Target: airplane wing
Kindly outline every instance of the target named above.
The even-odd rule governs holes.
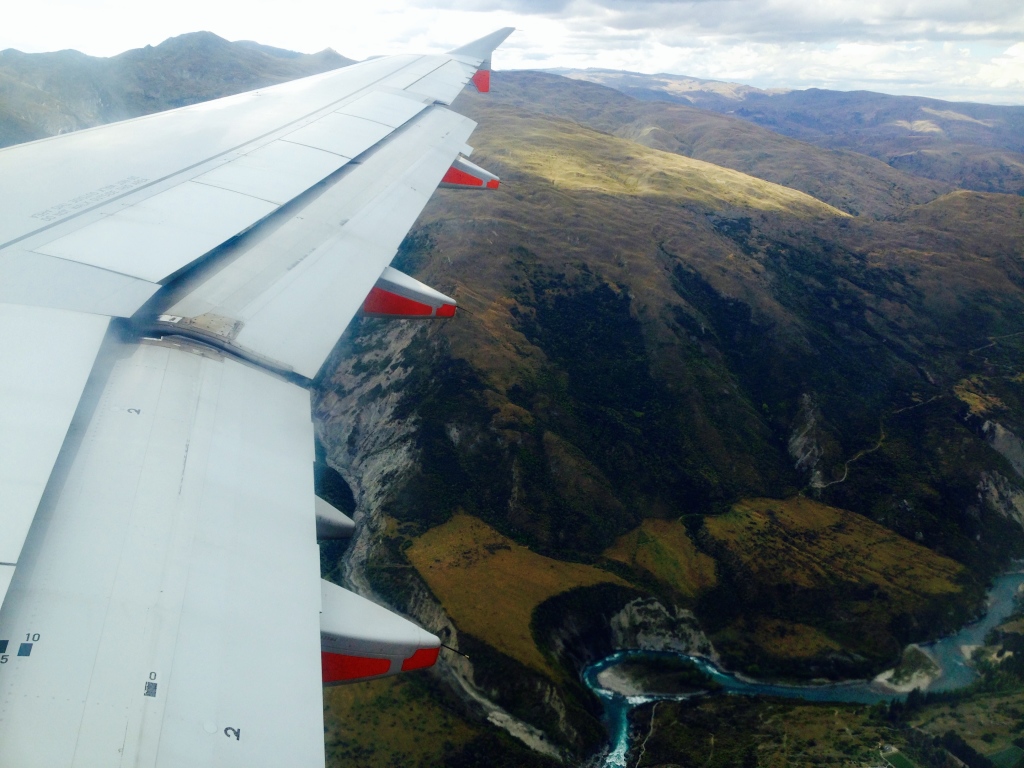
[[[437,185],[492,189],[499,180],[466,159],[473,122],[445,108],[468,82],[488,90],[491,52],[513,31],[506,28],[445,55],[384,57],[275,87],[0,150],[0,766],[57,768],[61,766],[323,766],[322,686],[430,666],[437,660],[439,638],[368,600],[320,579],[317,539],[350,535],[353,522],[314,495],[309,385],[355,314],[397,317],[450,317],[456,302],[388,265]]]

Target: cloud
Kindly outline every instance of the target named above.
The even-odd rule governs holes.
[[[455,0],[440,3],[418,0],[418,5],[474,12],[504,10],[518,15],[570,19],[574,22],[600,20],[610,29],[661,31],[698,36],[732,37],[766,42],[867,40],[903,41],[918,40],[936,41],[994,39],[1006,40],[1024,36],[1024,6],[1017,0],[987,0],[982,4],[969,0],[769,0],[561,0],[550,3],[533,0]]]
[[[95,55],[110,55],[186,32],[207,29],[229,39],[248,39],[308,53],[330,47],[352,58],[407,51],[444,51],[502,26],[513,25],[521,30],[506,42],[494,60],[498,68],[599,67],[654,73],[660,71],[713,79],[739,81],[762,87],[866,89],[961,99],[1024,104],[1024,4],[1017,0],[694,0],[383,0],[363,5],[334,0],[246,0],[184,0],[148,6],[144,15],[135,0],[41,0],[11,5],[0,28],[0,46],[35,51],[74,48]]]

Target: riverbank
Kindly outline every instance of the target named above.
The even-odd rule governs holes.
[[[900,664],[895,668],[882,672],[873,679],[874,684],[893,693],[908,694],[913,690],[927,690],[941,678],[942,670],[936,658],[932,652],[916,644],[911,644],[905,648]]]
[[[727,671],[706,657],[671,652],[619,651],[587,667],[582,674],[583,682],[603,701],[610,740],[604,763],[605,768],[625,768],[629,751],[629,712],[635,707],[658,701],[680,701],[704,694],[691,691],[677,694],[654,692],[642,686],[627,665],[646,661],[663,662],[666,657],[673,657],[691,664],[727,694],[795,699],[818,703],[824,702],[870,704],[904,698],[914,688],[930,691],[950,691],[965,687],[978,678],[962,648],[981,645],[989,631],[1005,621],[1015,609],[1018,590],[1024,589],[1024,570],[999,576],[989,591],[985,616],[954,634],[930,643],[908,646],[900,665],[879,675],[874,679],[803,685],[759,681]]]

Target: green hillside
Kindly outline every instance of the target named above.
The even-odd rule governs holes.
[[[690,105],[747,121],[769,130],[826,148],[847,150],[873,157],[900,171],[968,189],[1015,194],[1024,191],[1024,108],[891,95],[864,91],[842,92],[819,89],[766,91],[746,86],[665,74],[649,75],[608,70],[556,70],[575,78],[606,85],[642,100],[659,100]]]
[[[400,254],[399,265],[458,298],[465,311],[451,323],[421,328],[400,358],[416,372],[379,398],[401,397],[403,414],[416,414],[416,469],[385,507],[404,532],[380,548],[371,574],[378,589],[402,605],[409,562],[459,515],[470,515],[541,557],[601,567],[632,585],[622,593],[570,591],[536,607],[533,637],[541,656],[571,664],[550,642],[600,604],[612,611],[639,592],[693,607],[732,666],[793,676],[870,675],[897,660],[903,643],[933,636],[962,623],[977,608],[983,582],[1024,545],[1020,525],[978,500],[979,477],[993,471],[1020,484],[1010,463],[990,447],[960,394],[972,375],[1001,392],[1018,387],[1019,358],[977,356],[990,339],[1023,332],[1020,198],[959,191],[889,208],[886,218],[851,215],[779,186],[593,129],[563,115],[588,111],[589,86],[565,100],[546,76],[499,73],[489,97],[466,93],[455,106],[478,120],[473,160],[503,176],[503,188],[488,195],[441,191]],[[770,528],[770,548],[736,549],[721,538],[720,514],[753,498],[792,499],[801,493],[838,509],[834,540],[818,530]],[[827,562],[836,547],[861,565],[840,578],[778,589],[788,546]],[[502,704],[558,739],[542,695],[524,684]],[[464,637],[480,639],[461,599],[419,568]],[[938,568],[933,591],[917,571],[891,568],[906,550],[920,552],[919,568]],[[371,348],[380,344],[386,324],[367,320],[355,333]],[[532,680],[523,667],[474,645],[487,661]],[[1004,392],[1000,419],[1015,426],[1018,402]],[[651,527],[681,518],[691,535],[680,537]],[[837,154],[822,154],[843,173],[859,177]],[[343,399],[352,379],[323,387]],[[792,442],[800,433],[807,438],[802,464]],[[714,581],[693,558],[714,562]]]
[[[849,213],[879,218],[895,213],[910,204],[922,204],[952,189],[952,185],[927,179],[892,168],[882,160],[842,149],[825,148],[772,131],[730,114],[722,114],[675,103],[639,101],[608,87],[537,72],[502,73],[502,88],[484,108],[500,103],[523,112],[541,113],[568,119],[599,131],[613,134],[655,148],[702,160],[802,191]]]

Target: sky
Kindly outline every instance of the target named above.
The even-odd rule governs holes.
[[[329,47],[355,60],[387,53],[444,51],[506,25],[518,29],[495,56],[495,69],[591,67],[674,74],[744,83],[758,87],[858,89],[1005,104],[1024,104],[1024,0],[501,0],[381,0],[357,3],[346,0],[176,0],[158,3],[135,0],[39,0],[8,5],[0,31],[0,47],[39,52],[70,48],[105,57],[191,31],[208,30],[230,40],[248,39],[305,53]]]

